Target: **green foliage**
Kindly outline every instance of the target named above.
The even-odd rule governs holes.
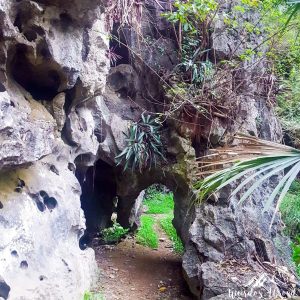
[[[163,147],[160,134],[161,126],[158,122],[158,120],[154,118],[149,115],[145,116],[143,113],[139,122],[134,123],[130,126],[128,134],[123,133],[126,135],[126,141],[127,145],[125,148],[116,158],[117,165],[124,164],[124,171],[130,168],[133,170],[137,169],[141,172],[147,168],[151,169],[151,167],[156,166],[159,160],[159,159],[164,161],[166,160],[163,154]]]
[[[203,180],[196,183],[194,187],[198,190],[199,202],[205,199],[215,192],[226,186],[239,180],[241,181],[230,195],[230,197],[234,196],[249,184],[253,183],[244,194],[240,197],[238,204],[241,204],[251,196],[258,187],[264,182],[273,176],[287,170],[284,176],[280,178],[278,183],[269,197],[264,202],[264,208],[262,212],[268,211],[276,200],[277,205],[277,209],[300,171],[300,151],[296,149],[278,144],[249,137],[244,137],[244,143],[239,148],[222,150],[222,155],[228,154],[236,152],[235,162],[232,167],[227,167],[210,175]],[[213,164],[217,165],[224,164],[222,161],[217,161]],[[242,161],[238,161],[238,155],[242,157]],[[272,223],[275,216],[274,212]],[[253,153],[254,157],[250,154]]]
[[[174,215],[173,217],[173,213],[172,213],[170,214],[169,214],[164,218],[160,220],[160,225],[165,232],[172,241],[173,243],[173,248],[175,252],[179,254],[183,254],[184,250],[184,248],[183,244],[181,240],[177,234],[176,230],[173,225],[172,222]]]
[[[296,271],[299,277],[300,275],[300,236],[298,235],[297,235],[294,240],[295,241],[291,244],[292,252],[292,259],[296,266]]]
[[[194,32],[198,30],[199,23],[203,22],[212,11],[216,10],[217,6],[217,2],[214,0],[188,0],[184,2],[176,0],[174,4],[175,9],[174,11],[163,14],[169,21],[175,23],[180,22],[184,31],[187,32]]]
[[[112,227],[106,228],[101,231],[101,233],[103,240],[107,243],[116,243],[118,242],[128,233],[129,229],[124,229],[120,224],[116,223],[114,223]]]
[[[97,293],[85,291],[87,292],[84,293],[83,300],[105,300],[105,299],[102,293],[100,292]]]
[[[144,215],[142,216],[141,217],[141,226],[136,236],[137,242],[142,245],[149,247],[153,249],[157,249],[158,247],[158,236],[154,229],[155,221],[155,219],[151,216]]]
[[[298,234],[300,233],[300,193],[299,191],[298,195],[292,193],[288,193],[282,202],[280,209],[282,217],[282,219],[286,226],[285,229],[286,234],[290,236],[290,237],[294,237]]]
[[[148,195],[146,199],[145,199],[143,203],[149,208],[146,212],[148,214],[162,214],[167,213],[173,210],[174,206],[173,193],[168,193],[156,192]]]
[[[175,71],[186,75],[187,79],[191,84],[198,85],[204,82],[204,80],[212,77],[213,73],[213,65],[207,58],[203,60],[203,56],[209,51],[203,48],[201,44],[205,38],[201,29],[201,24],[210,17],[212,17],[218,5],[215,0],[189,0],[185,2],[179,1],[175,1],[173,11],[163,14],[166,18],[168,20],[173,23],[180,24],[180,29],[182,38],[179,42],[181,50],[181,54],[182,62],[176,66]]]
[[[296,195],[299,195],[300,197],[300,182],[298,179],[294,181],[291,186],[289,190],[289,193]]]

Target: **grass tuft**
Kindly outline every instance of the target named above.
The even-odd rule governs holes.
[[[101,292],[96,293],[87,291],[84,293],[83,300],[105,300],[103,293]]]
[[[166,217],[160,220],[160,225],[161,227],[172,241],[173,243],[173,248],[175,252],[179,254],[183,254],[184,250],[184,247],[182,242],[180,238],[177,234],[176,230],[173,225],[172,222],[173,218],[173,214],[168,214]]]
[[[141,226],[136,236],[137,242],[142,245],[145,246],[149,247],[153,249],[157,249],[158,247],[158,236],[154,229],[155,219],[150,216],[144,215],[142,216],[141,217]]]

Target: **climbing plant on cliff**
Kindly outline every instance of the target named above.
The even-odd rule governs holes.
[[[276,210],[278,210],[282,200],[300,171],[300,150],[295,149],[287,146],[249,136],[241,135],[235,137],[240,143],[236,146],[217,149],[210,155],[199,161],[198,166],[200,170],[198,177],[206,174],[213,173],[204,179],[199,181],[194,185],[198,192],[198,197],[199,201],[206,199],[215,192],[230,184],[233,184],[240,180],[237,186],[228,197],[232,197],[243,191],[243,188],[248,187],[247,191],[244,191],[238,202],[239,206],[245,201],[267,180],[273,176],[277,175],[286,170],[287,171],[279,180],[277,185],[269,197],[265,200],[263,212],[268,211],[275,201],[277,203]],[[272,221],[272,223],[275,215],[275,212]]]
[[[163,146],[161,138],[161,125],[157,119],[149,115],[142,115],[139,121],[132,124],[129,128],[128,133],[124,133],[126,137],[126,142],[127,144],[124,150],[116,157],[117,165],[124,165],[124,171],[128,169],[134,170],[137,169],[141,172],[146,169],[151,169],[151,167],[156,166],[159,161],[164,161],[165,159],[163,152]]]

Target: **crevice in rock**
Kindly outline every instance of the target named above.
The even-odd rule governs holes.
[[[6,300],[7,299],[8,299],[11,287],[10,289],[10,287],[2,278],[0,275],[0,298],[2,298]]]
[[[16,15],[13,25],[18,28],[19,32],[22,32],[22,19],[21,14],[19,11]]]
[[[28,262],[26,260],[22,260],[24,261],[21,261],[20,266],[21,269],[27,269],[28,267]]]
[[[6,89],[3,83],[0,82],[0,92],[5,92],[6,90]]]
[[[262,240],[258,238],[254,238],[253,240],[255,247],[257,253],[260,258],[263,262],[270,262],[270,260],[267,253],[266,246],[263,240]]]
[[[121,64],[130,64],[130,56],[125,35],[123,31],[124,29],[120,29],[119,25],[115,23],[113,29],[112,33],[112,37],[110,41],[108,56],[113,67]]]

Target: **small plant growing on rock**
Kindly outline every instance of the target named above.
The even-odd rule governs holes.
[[[141,172],[147,168],[151,169],[152,166],[156,166],[159,158],[164,161],[166,160],[163,154],[163,147],[160,134],[161,125],[159,124],[157,120],[149,115],[146,116],[143,114],[138,122],[132,124],[129,128],[128,134],[125,134],[126,138],[127,145],[123,151],[116,157],[117,165],[124,164],[124,171],[130,168],[133,170],[137,169]]]
[[[129,229],[126,229],[122,227],[119,223],[114,223],[112,227],[106,228],[101,231],[101,234],[105,243],[116,243],[118,242],[128,233]]]

